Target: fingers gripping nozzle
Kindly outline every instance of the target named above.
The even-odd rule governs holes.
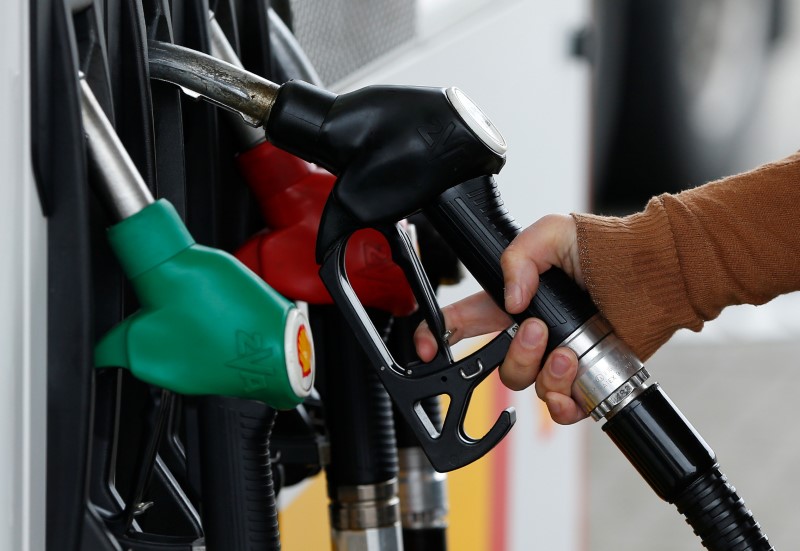
[[[303,314],[229,254],[196,244],[171,204],[164,200],[154,201],[86,83],[82,81],[82,111],[90,159],[97,175],[95,183],[118,222],[108,229],[109,241],[134,289],[141,308],[100,339],[95,350],[95,366],[100,367],[124,367],[146,382],[184,394],[215,394],[257,399],[279,409],[292,408],[309,395],[314,375],[314,359],[310,329]]]

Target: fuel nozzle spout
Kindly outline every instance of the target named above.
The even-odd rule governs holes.
[[[221,107],[239,114],[245,122],[254,127],[262,126],[269,117],[279,89],[278,85],[232,64],[197,51],[172,44],[158,41],[150,41],[148,45],[149,66],[151,78],[172,83],[180,87],[187,95],[197,98],[201,97]]]
[[[93,179],[94,188],[104,204],[110,216],[116,221],[121,221],[139,212],[155,201],[130,157],[126,154],[123,146],[85,79],[80,77],[82,120],[86,134],[88,158],[93,171],[98,177]]]

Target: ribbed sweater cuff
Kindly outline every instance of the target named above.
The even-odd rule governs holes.
[[[650,201],[643,212],[621,218],[579,214],[572,214],[577,226],[577,236],[582,274],[588,291],[601,312],[614,328],[617,335],[625,341],[641,359],[647,359],[680,328],[689,328],[698,332],[702,327],[702,322],[689,303],[668,218],[660,198],[656,197]]]

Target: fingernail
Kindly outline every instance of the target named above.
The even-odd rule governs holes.
[[[557,401],[551,400],[547,400],[546,403],[547,407],[551,414],[551,416],[555,416],[559,414],[561,410],[561,406],[560,405]]]
[[[522,293],[521,289],[518,285],[514,283],[510,283],[505,289],[505,296],[504,296],[507,308],[512,308],[520,304],[522,300]]]
[[[570,363],[569,359],[565,356],[560,354],[556,354],[553,358],[551,365],[551,371],[554,376],[559,377],[563,377],[570,367]]]
[[[540,323],[533,321],[535,322],[530,322],[524,325],[521,336],[520,334],[522,344],[527,348],[531,348],[540,342],[544,332]]]

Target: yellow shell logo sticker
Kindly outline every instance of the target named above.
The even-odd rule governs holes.
[[[301,368],[303,378],[310,376],[312,371],[312,356],[313,352],[311,342],[308,336],[305,326],[301,325],[297,334],[297,348],[299,361]]]

